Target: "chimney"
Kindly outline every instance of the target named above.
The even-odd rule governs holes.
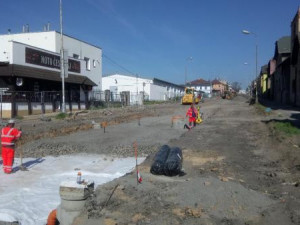
[[[8,29],[8,34],[11,34],[11,29]]]
[[[44,25],[43,30],[44,32],[47,31],[47,25]]]
[[[29,24],[26,24],[26,32],[29,33]]]
[[[22,32],[25,33],[26,31],[26,26],[24,24],[22,27]]]
[[[50,31],[50,22],[48,22],[47,25],[47,31]]]

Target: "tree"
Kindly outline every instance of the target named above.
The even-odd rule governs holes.
[[[237,92],[239,92],[240,89],[241,91],[241,83],[237,82],[233,82],[231,85],[232,89]]]

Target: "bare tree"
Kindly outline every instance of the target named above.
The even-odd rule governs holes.
[[[241,91],[241,83],[237,82],[232,82],[231,86],[234,91],[239,92],[240,89]]]

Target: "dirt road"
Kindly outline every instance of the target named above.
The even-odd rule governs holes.
[[[91,198],[84,211],[73,224],[104,224],[108,225],[117,224],[188,224],[300,224],[300,208],[299,175],[300,171],[299,150],[294,148],[288,143],[280,142],[270,134],[270,130],[267,124],[261,121],[268,119],[263,115],[259,115],[253,107],[248,105],[244,97],[237,97],[231,101],[219,99],[214,99],[203,104],[205,120],[202,124],[190,131],[170,127],[166,121],[170,121],[170,115],[183,114],[187,107],[179,106],[169,108],[169,114],[162,117],[147,117],[139,126],[134,122],[118,125],[110,130],[112,136],[107,140],[102,139],[91,145],[94,152],[98,148],[100,153],[109,153],[105,149],[109,149],[117,143],[121,146],[129,146],[133,140],[138,140],[145,149],[152,149],[144,153],[152,153],[157,145],[166,144],[182,148],[184,153],[184,161],[183,166],[187,175],[180,177],[155,176],[149,173],[153,154],[139,167],[143,177],[143,183],[137,186],[134,172],[97,188],[95,195]],[[104,203],[117,183],[119,186],[107,206],[103,208]],[[79,138],[82,134],[78,133],[69,140]],[[58,142],[64,140],[58,138]]]

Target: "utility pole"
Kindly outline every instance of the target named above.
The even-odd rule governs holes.
[[[66,112],[65,103],[65,83],[64,78],[65,80],[64,59],[65,55],[64,57],[63,39],[63,28],[62,11],[62,0],[60,0],[60,30],[61,40],[60,57],[61,57],[60,62],[61,75],[62,81],[62,110],[61,108],[62,113],[64,113]]]
[[[253,87],[251,88],[255,88],[255,96],[254,96],[257,103],[258,99],[258,94],[257,90],[258,86],[257,87],[258,71],[258,47],[257,34],[253,32],[251,32],[247,30],[242,30],[242,33],[246,35],[252,35],[250,34],[254,35],[255,39],[255,75],[253,83]],[[252,94],[252,89],[251,92]]]
[[[188,64],[187,66],[188,62],[188,60],[192,61],[194,59],[192,57],[188,57],[187,59],[186,57],[185,68],[185,85],[187,85],[187,81],[188,79],[187,77],[188,73],[187,68]]]
[[[139,103],[139,99],[138,96],[139,98],[138,91],[138,74],[136,74],[136,102],[137,106]]]

